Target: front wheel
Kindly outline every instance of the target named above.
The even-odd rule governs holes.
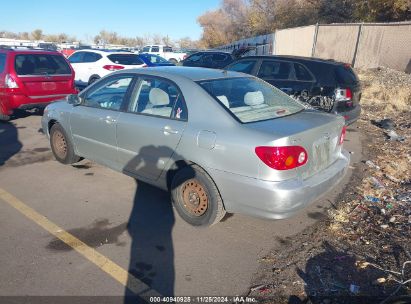
[[[78,162],[81,158],[75,155],[73,146],[69,138],[64,130],[60,124],[56,123],[51,127],[50,132],[50,143],[52,151],[57,161],[64,164],[72,164]]]
[[[172,58],[168,60],[170,62],[174,64],[177,64],[178,62],[176,59]]]
[[[214,182],[208,174],[201,168],[195,165],[182,168],[181,170],[177,172],[172,181],[171,192],[173,204],[179,214],[185,221],[194,226],[210,226],[219,222],[224,216],[226,212],[224,208],[221,196]]]

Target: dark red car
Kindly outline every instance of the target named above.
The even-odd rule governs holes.
[[[0,50],[0,120],[8,120],[15,109],[25,109],[42,108],[52,101],[62,98],[69,94],[73,94],[77,93],[74,84],[74,71],[69,63],[61,53],[55,51],[51,51],[28,49],[14,49],[2,47]]]

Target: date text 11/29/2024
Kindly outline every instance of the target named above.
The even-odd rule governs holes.
[[[258,302],[256,298],[252,297],[234,296],[235,297],[215,296],[177,296],[175,297],[150,297],[149,300],[150,303],[256,303]]]

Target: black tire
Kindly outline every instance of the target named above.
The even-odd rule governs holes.
[[[174,64],[177,64],[178,62],[176,59],[172,58],[168,60],[170,62]]]
[[[88,86],[95,82],[96,81],[100,79],[100,77],[96,76],[91,76],[88,82]]]
[[[75,155],[73,146],[69,138],[64,130],[59,123],[55,123],[50,130],[50,145],[53,153],[57,161],[64,164],[72,164],[77,162],[80,160],[80,156]]]
[[[203,169],[196,165],[192,165],[183,168],[178,171],[172,180],[171,189],[172,202],[178,213],[185,221],[194,226],[200,226],[207,227],[217,223],[223,218],[226,212],[224,208],[221,196],[214,182],[210,177]]]
[[[5,122],[10,120],[10,116],[0,113],[0,121],[4,121]]]

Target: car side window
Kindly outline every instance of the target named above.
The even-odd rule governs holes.
[[[246,73],[250,75],[256,63],[256,60],[243,60],[232,64],[228,67],[228,70]]]
[[[159,47],[158,46],[154,46],[151,48],[151,52],[159,52]]]
[[[0,53],[0,73],[4,71],[6,60],[6,54],[2,53]]]
[[[90,52],[85,52],[83,58],[83,62],[92,63],[90,62],[95,62],[102,58],[103,57],[99,54],[94,53]]]
[[[202,57],[202,53],[198,53],[194,54],[190,56],[186,59],[185,58],[185,62],[196,62],[200,61]]]
[[[307,69],[302,65],[297,63],[294,63],[295,74],[297,79],[297,80],[304,81],[312,81],[313,79],[311,75]]]
[[[257,76],[261,78],[276,79],[283,80],[287,80],[290,78],[291,70],[291,63],[282,61],[277,61],[271,60],[269,61],[263,61],[261,65]]]
[[[78,52],[76,53],[75,53],[68,58],[69,62],[72,63],[78,63],[82,62],[82,59],[84,52]]]
[[[120,110],[122,105],[125,101],[125,97],[128,89],[132,81],[133,77],[129,75],[123,76],[116,76],[106,80],[105,82],[92,88],[90,92],[87,92],[83,102],[84,107],[85,106],[113,110]]]
[[[211,54],[205,54],[202,59],[203,63],[210,64],[213,62],[213,55]]]
[[[227,59],[227,55],[223,54],[214,54],[212,58],[213,61],[219,61],[221,62],[226,60]]]
[[[165,80],[151,77],[142,77],[140,80],[133,93],[129,107],[129,112],[163,117],[181,120],[187,120],[188,116],[186,104],[181,92],[175,84]]]

